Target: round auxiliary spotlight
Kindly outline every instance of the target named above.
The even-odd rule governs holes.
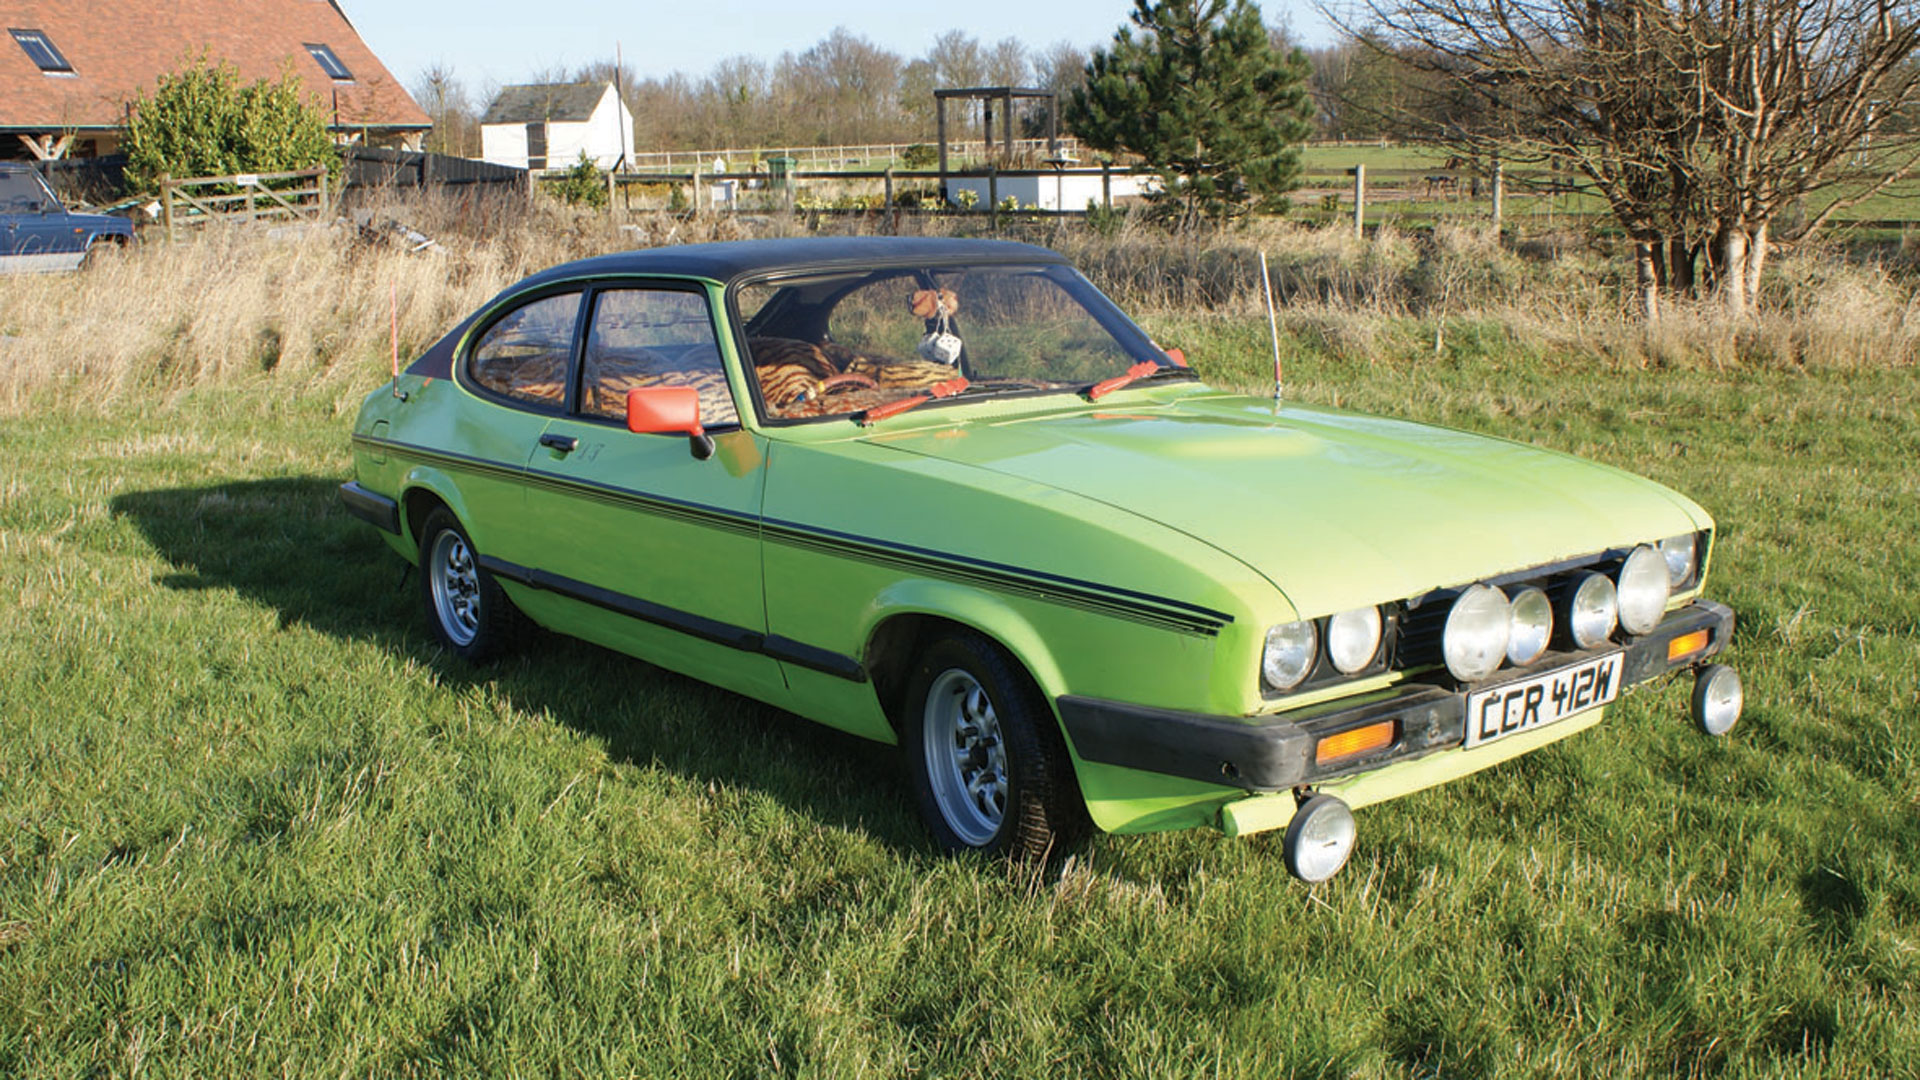
[[[1490,676],[1506,657],[1512,610],[1506,596],[1500,590],[1484,584],[1474,584],[1464,590],[1454,602],[1443,629],[1442,642],[1443,659],[1450,672],[1462,682],[1478,682]]]
[[[1582,649],[1594,649],[1606,644],[1613,634],[1618,618],[1616,592],[1613,582],[1602,574],[1590,572],[1582,576],[1567,601],[1566,623],[1575,645]]]
[[[1737,672],[1725,664],[1711,664],[1699,669],[1691,699],[1691,715],[1697,726],[1706,734],[1717,737],[1727,734],[1738,722],[1743,709],[1744,697],[1742,682]]]
[[[1552,605],[1545,593],[1537,587],[1527,586],[1514,591],[1510,598],[1511,607],[1510,628],[1507,650],[1507,662],[1517,667],[1525,667],[1537,661],[1546,651],[1553,633],[1553,616]]]
[[[1297,810],[1285,833],[1283,852],[1288,871],[1304,882],[1315,883],[1327,880],[1343,867],[1353,848],[1357,833],[1355,820],[1349,807],[1337,797],[1325,794],[1316,794],[1305,801]]]

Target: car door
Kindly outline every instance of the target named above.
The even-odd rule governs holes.
[[[28,242],[34,235],[30,228],[22,231],[27,222],[38,218],[41,194],[33,177],[24,171],[0,168],[0,246],[0,256],[7,257],[26,254]]]
[[[8,178],[14,182],[8,201],[17,209],[12,218],[15,226],[10,252],[31,255],[69,254],[79,251],[84,243],[84,236],[75,234],[62,204],[36,173],[19,171]]]
[[[538,584],[595,609],[596,633],[585,634],[688,674],[764,697],[784,686],[777,663],[763,652],[766,627],[760,564],[760,512],[766,472],[764,439],[741,428],[722,362],[709,297],[699,284],[624,282],[592,290],[569,414],[549,421],[527,466],[529,518],[546,538],[537,556]],[[625,425],[626,391],[647,386],[693,386],[699,391],[702,421],[716,442],[711,457],[696,456],[686,435],[634,434]]]
[[[391,447],[396,453],[412,456],[458,496],[455,509],[484,559],[501,562],[510,580],[514,568],[527,566],[548,541],[528,517],[525,468],[550,420],[564,414],[570,366],[586,296],[579,286],[563,286],[516,297],[477,326],[471,345],[462,357],[459,382],[478,399],[468,407],[430,412],[427,429],[415,424],[409,431],[416,444]]]

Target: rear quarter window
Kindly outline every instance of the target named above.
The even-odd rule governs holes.
[[[468,363],[468,376],[481,387],[515,400],[557,407],[564,405],[567,370],[581,301],[580,293],[563,293],[532,301],[512,311],[489,326],[472,349]]]

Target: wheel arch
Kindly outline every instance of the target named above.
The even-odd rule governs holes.
[[[902,708],[914,661],[939,632],[953,630],[975,633],[1006,652],[1044,701],[1057,726],[1059,719],[1052,702],[1064,689],[1063,675],[1041,635],[1023,616],[998,599],[975,590],[929,582],[909,582],[889,590],[876,600],[875,616],[865,637],[863,662],[887,720],[897,734],[902,730]]]
[[[456,486],[445,475],[429,470],[415,470],[402,482],[400,498],[401,523],[407,543],[411,548],[418,549],[421,528],[426,518],[435,508],[445,507],[471,536],[474,532],[474,523]],[[474,535],[475,546],[484,546],[484,540]]]

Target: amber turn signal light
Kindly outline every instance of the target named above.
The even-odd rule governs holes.
[[[1709,629],[1703,628],[1671,639],[1667,650],[1668,662],[1671,663],[1704,650],[1709,643],[1710,633]]]
[[[1394,741],[1395,723],[1391,719],[1337,733],[1322,739],[1317,745],[1315,755],[1316,765],[1323,765],[1355,757],[1389,746]]]

